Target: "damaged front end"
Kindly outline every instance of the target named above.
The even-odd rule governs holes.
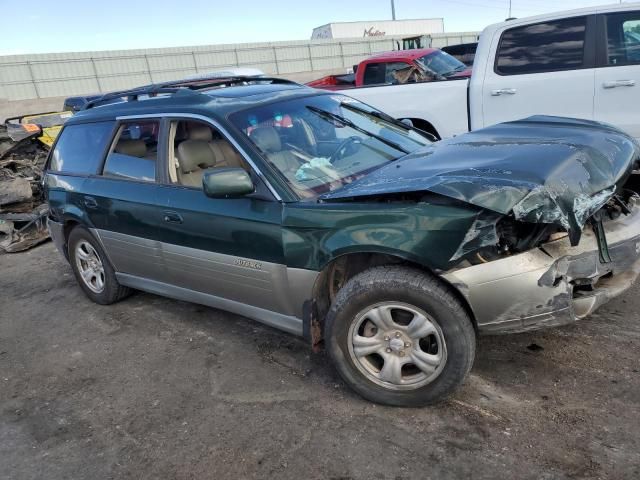
[[[496,333],[521,331],[567,323],[590,314],[599,306],[630,287],[640,273],[640,175],[635,175],[640,159],[640,146],[630,137],[615,128],[595,122],[551,117],[532,117],[524,120],[505,123],[443,141],[409,155],[345,187],[324,196],[323,201],[341,201],[420,193],[422,201],[429,202],[434,198],[477,209],[476,217],[446,264],[436,266],[439,273],[464,295],[473,311],[480,331]]]

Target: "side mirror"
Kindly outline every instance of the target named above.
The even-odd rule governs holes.
[[[255,187],[248,173],[244,170],[240,168],[216,168],[214,169],[208,169],[203,172],[203,190],[205,195],[212,198],[227,198],[240,197],[255,192]]]
[[[411,119],[406,118],[403,118],[402,120],[401,118],[401,122],[411,127],[414,127],[414,125]]]

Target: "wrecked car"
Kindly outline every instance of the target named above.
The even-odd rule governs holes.
[[[70,264],[82,290],[95,302],[107,305],[123,299],[136,289],[228,310],[305,338],[316,348],[325,348],[342,378],[364,398],[387,405],[423,406],[444,398],[463,382],[474,361],[477,334],[517,332],[572,323],[631,286],[640,269],[640,213],[636,170],[640,149],[631,137],[612,127],[594,122],[550,117],[537,117],[501,124],[437,143],[427,134],[347,96],[312,89],[280,79],[235,77],[204,82],[157,85],[123,93],[118,104],[112,95],[91,103],[66,123],[50,156],[45,178],[51,236]]]
[[[46,226],[47,206],[44,200],[42,185],[42,173],[49,150],[41,140],[43,131],[40,126],[34,124],[9,122],[0,125],[0,253],[11,253],[25,250],[50,238]]]

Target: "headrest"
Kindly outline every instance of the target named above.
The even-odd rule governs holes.
[[[142,158],[147,154],[147,148],[144,140],[138,139],[122,139],[117,142],[114,152],[130,156]]]
[[[276,129],[273,127],[259,127],[250,132],[250,137],[259,148],[266,153],[279,152],[282,148],[281,140]]]
[[[213,167],[217,163],[213,152],[206,141],[196,140],[189,140],[183,142],[178,145],[178,158],[181,171],[184,174],[190,173],[198,170]]]
[[[212,130],[208,126],[197,124],[191,124],[189,130],[189,140],[198,140],[207,141],[207,142],[212,140]]]

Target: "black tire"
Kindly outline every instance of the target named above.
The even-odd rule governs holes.
[[[103,305],[108,305],[120,301],[131,294],[131,289],[120,285],[116,279],[115,272],[100,244],[88,230],[80,226],[76,226],[70,233],[67,241],[69,261],[77,281],[79,285],[87,296],[96,303]],[[92,291],[86,284],[79,271],[76,259],[77,254],[76,249],[80,242],[88,242],[97,254],[102,264],[104,272],[104,288],[99,292]]]
[[[425,406],[442,400],[462,384],[472,367],[475,355],[476,337],[472,321],[464,307],[441,280],[425,272],[413,268],[401,266],[382,266],[369,269],[351,278],[338,293],[326,319],[325,326],[325,340],[329,354],[340,375],[355,391],[368,400],[385,405],[413,407]],[[383,302],[400,302],[421,310],[437,323],[445,344],[446,359],[438,375],[427,384],[406,390],[397,390],[391,385],[385,387],[367,377],[356,364],[349,351],[350,328],[361,312]]]

